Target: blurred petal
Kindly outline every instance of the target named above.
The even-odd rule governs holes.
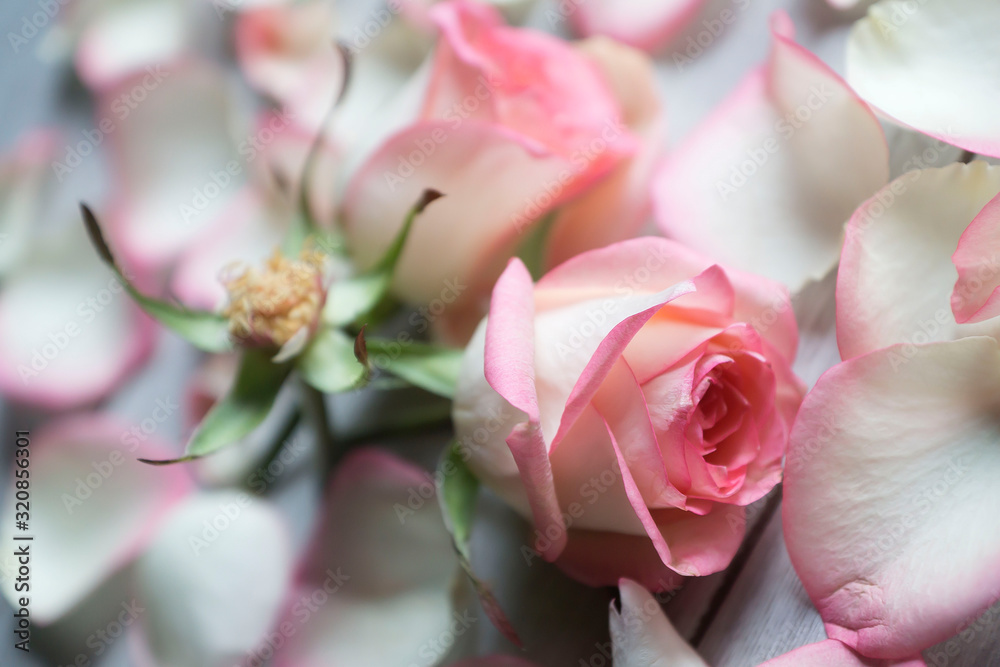
[[[583,36],[604,35],[628,45],[651,52],[659,49],[682,29],[697,15],[706,0],[587,0],[578,2],[564,3],[569,8],[564,12],[560,9],[565,5],[561,2],[558,9],[549,11],[562,19],[568,18],[575,31]]]
[[[677,632],[666,617],[659,604],[648,591],[639,584],[629,579],[623,579],[618,583],[621,602],[621,611],[617,611],[612,603],[609,616],[610,630],[613,644],[614,664],[618,667],[706,667],[708,666]]]
[[[252,145],[245,141],[238,152],[233,108],[223,73],[205,64],[191,63],[163,70],[157,75],[140,75],[103,94],[98,122],[108,124],[114,187],[106,231],[126,269],[131,269],[141,276],[161,269],[198,239],[231,209],[231,203],[246,177],[244,160]]]
[[[319,128],[340,89],[345,72],[343,58],[337,51],[334,39],[334,13],[330,3],[319,0],[312,0],[301,3],[251,9],[241,13],[236,25],[235,40],[238,59],[243,70],[252,85],[278,102],[298,125],[315,130]]]
[[[153,664],[168,667],[214,667],[242,662],[265,636],[279,616],[281,604],[291,578],[292,555],[287,532],[280,515],[264,501],[245,492],[221,491],[196,495],[173,511],[137,565],[137,598],[146,609],[139,619]]]
[[[652,62],[643,54],[605,38],[592,38],[578,44],[577,48],[596,63],[609,83],[622,110],[623,122],[640,142],[640,147],[634,155],[624,160],[606,177],[583,194],[560,209],[548,235],[546,264],[550,267],[584,251],[636,236],[652,213],[650,185],[665,146],[666,124]]]
[[[888,150],[881,128],[871,111],[833,71],[790,38],[792,28],[786,14],[776,13],[772,19],[773,46],[767,64],[753,71],[724,103],[667,161],[653,190],[658,222],[666,234],[725,264],[785,283],[795,293],[811,278],[822,278],[838,261],[843,226],[856,206],[888,181]]]
[[[0,276],[6,277],[22,257],[27,246],[30,230],[35,226],[44,190],[50,179],[48,169],[54,155],[58,136],[55,131],[35,130],[24,135],[10,151],[0,159]]]
[[[897,661],[872,660],[864,658],[841,642],[834,639],[829,639],[801,647],[763,663],[760,667],[926,667],[926,663],[919,658],[897,662]]]
[[[962,234],[952,259],[958,271],[958,279],[951,297],[951,305],[957,321],[975,323],[1000,315],[1000,259],[996,256],[1000,247],[1000,195],[989,201]]]
[[[785,538],[794,567],[826,624],[827,634],[869,657],[903,659],[947,638],[1000,597],[1000,531],[995,530],[995,518],[1000,512],[1000,447],[1000,421],[1000,349],[995,338],[977,337],[913,347],[895,345],[842,363],[826,373],[805,400],[793,430],[785,468],[783,515]]]
[[[402,224],[407,212],[425,188],[434,188],[447,195],[422,214],[410,234],[395,273],[394,289],[401,298],[416,303],[427,303],[442,296],[450,284],[476,283],[466,288],[473,292],[480,283],[488,289],[501,273],[522,232],[549,208],[572,194],[564,188],[559,176],[572,168],[568,161],[507,130],[473,121],[466,121],[456,128],[448,121],[435,121],[417,124],[393,136],[356,174],[349,185],[344,208],[344,228],[354,257],[361,266],[371,266],[386,250]]]
[[[5,342],[0,348],[0,389],[10,399],[55,409],[76,406],[94,401],[108,394],[149,356],[154,342],[155,326],[128,297],[119,281],[90,248],[80,224],[65,233],[38,239],[30,250],[23,267],[7,280],[0,292],[0,337]]]
[[[157,530],[166,512],[187,492],[190,482],[184,470],[177,467],[160,469],[137,462],[138,457],[159,458],[172,453],[161,444],[130,425],[104,416],[86,415],[60,421],[31,436],[30,453],[31,492],[29,530],[14,533],[15,500],[13,483],[9,485],[4,510],[11,520],[3,522],[1,532],[5,544],[14,546],[14,535],[33,535],[38,548],[32,548],[31,612],[33,624],[46,625],[57,620],[96,589],[107,578],[134,559]],[[13,547],[0,554],[0,568],[5,574],[18,571]],[[22,595],[13,591],[14,579],[4,579],[3,594],[11,602]]]
[[[951,258],[963,232],[983,206],[1000,191],[1000,169],[979,161],[968,164],[953,164],[943,168],[911,172],[895,180],[862,205],[848,223],[837,284],[837,337],[842,358],[846,359],[896,343],[920,344],[972,335],[1000,335],[1000,322],[990,322],[976,325],[956,324],[950,301],[958,274]]]
[[[277,665],[293,667],[327,667],[333,665],[364,665],[368,667],[398,667],[415,661],[427,665],[429,654],[440,660],[441,643],[468,629],[469,617],[451,611],[450,584],[458,566],[434,493],[434,482],[429,474],[377,449],[358,450],[342,462],[330,486],[325,509],[308,556],[301,567],[294,593],[289,599],[280,627],[291,630],[289,642],[278,652]]]
[[[1000,59],[1000,42],[996,38],[996,27],[1000,22],[1000,4],[986,0],[954,0],[944,3],[913,3],[906,0],[882,0],[869,9],[867,17],[857,22],[850,35],[847,48],[847,79],[864,99],[898,122],[975,153],[1000,157],[1000,122],[994,110],[1000,106],[1000,92],[995,85]]]
[[[76,54],[76,68],[84,83],[96,91],[105,90],[140,71],[153,71],[178,59],[190,48],[195,25],[190,0],[111,0],[99,4],[81,24]]]

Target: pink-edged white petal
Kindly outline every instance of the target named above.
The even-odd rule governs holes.
[[[836,639],[828,639],[816,643],[803,646],[763,663],[760,667],[926,667],[926,663],[921,658],[899,661],[890,661],[865,658]]]
[[[870,8],[866,17],[855,24],[847,44],[847,79],[863,98],[882,112],[898,122],[975,153],[1000,157],[1000,121],[994,111],[1000,104],[1000,92],[994,83],[1000,75],[1000,43],[996,38],[996,28],[1000,23],[1000,4],[981,0],[954,0],[944,3],[912,3],[905,0],[881,0]]]
[[[4,395],[17,401],[57,409],[90,403],[108,394],[151,354],[155,336],[155,325],[131,300],[118,280],[90,249],[81,224],[64,233],[36,240],[19,269],[6,281],[0,294],[0,335],[5,343],[0,348],[0,388]]]
[[[104,2],[83,19],[76,47],[75,60],[76,68],[84,84],[97,91],[107,90],[138,72],[154,72],[180,58],[192,48],[195,19],[191,0],[130,0]]]
[[[495,286],[485,334],[485,377],[490,386],[527,419],[515,425],[506,440],[522,478],[535,523],[547,538],[548,547],[541,550],[549,560],[555,559],[565,544],[566,530],[557,498],[548,446],[542,430],[538,395],[535,384],[536,367],[534,317],[534,285],[526,268],[520,260],[513,258]]]
[[[168,516],[136,567],[137,597],[144,610],[140,618],[143,639],[151,664],[165,667],[233,665],[247,661],[279,617],[281,605],[292,577],[293,560],[290,540],[282,518],[268,503],[247,493],[228,490],[195,494]]]
[[[977,161],[969,164],[953,164],[946,167],[911,172],[895,180],[858,208],[848,223],[837,283],[837,337],[842,358],[846,359],[896,343],[920,344],[972,335],[1000,335],[1000,322],[991,321],[978,324],[957,324],[952,312],[953,289],[959,276],[951,258],[964,231],[980,211],[1000,190],[1000,168]]]
[[[622,109],[622,121],[640,142],[639,149],[615,168],[609,175],[582,195],[560,208],[547,237],[546,264],[551,267],[582,252],[636,236],[651,216],[652,204],[650,185],[665,148],[666,134],[666,120],[661,101],[656,91],[657,85],[652,62],[643,54],[606,38],[592,38],[578,44],[578,49],[598,66],[611,87]]]
[[[7,276],[23,255],[29,244],[29,235],[39,213],[43,193],[50,182],[48,170],[54,156],[58,134],[50,130],[35,130],[24,135],[10,151],[0,159],[0,276]]]
[[[1000,489],[995,482],[1000,473],[1000,423],[995,419],[1000,406],[1000,348],[993,337],[972,337],[914,347],[895,345],[846,361],[827,372],[805,399],[792,433],[785,469],[783,516],[785,540],[795,569],[824,620],[829,637],[840,640],[868,657],[904,659],[953,635],[965,620],[980,613],[1000,596],[1000,533],[995,528],[995,518],[1000,511]]]
[[[588,0],[583,2],[560,3],[557,9],[551,10],[561,20],[568,19],[576,32],[584,36],[604,35],[628,45],[651,52],[659,49],[689,23],[699,12],[706,0]]]
[[[684,640],[668,620],[656,599],[641,585],[629,579],[621,579],[619,586],[621,610],[617,610],[612,602],[609,617],[610,632],[613,644],[614,664],[618,667],[708,667],[690,645]]]
[[[434,481],[428,473],[379,450],[358,450],[342,462],[329,488],[325,509],[279,626],[290,629],[288,642],[277,653],[276,664],[283,667],[328,667],[334,665],[363,665],[377,667],[435,663],[440,657],[440,638],[470,622],[461,612],[452,613],[450,586],[458,565],[434,493]],[[388,628],[392,633],[391,641],[385,640]]]
[[[11,604],[24,594],[14,591],[15,577],[19,565],[14,554],[15,537],[33,536],[31,563],[31,621],[41,626],[57,621],[117,571],[131,562],[146,545],[167,513],[190,488],[190,480],[182,468],[156,468],[137,462],[138,457],[161,458],[173,452],[145,434],[141,440],[130,431],[130,424],[103,415],[85,415],[59,421],[29,436],[27,468],[15,464],[12,470],[28,470],[30,485],[30,508],[27,531],[14,531],[15,489],[12,478],[3,509],[12,520],[3,522],[0,534],[9,547],[0,556],[4,596]],[[59,542],[72,548],[39,548]]]
[[[237,21],[235,35],[236,51],[242,70],[252,85],[278,102],[298,125],[315,131],[319,128],[340,89],[345,74],[343,58],[337,51],[334,38],[335,26],[333,7],[327,2],[312,0],[302,3],[259,7],[242,12]]]
[[[208,64],[190,62],[162,70],[157,76],[140,74],[103,93],[98,118],[110,129],[106,137],[111,147],[110,164],[114,179],[111,204],[105,220],[106,232],[124,266],[142,276],[162,269],[210,229],[229,208],[246,177],[245,155],[252,144],[248,140],[238,144],[234,109],[224,73]]]
[[[810,279],[820,279],[838,262],[843,225],[858,205],[888,181],[888,150],[880,125],[867,106],[836,73],[791,38],[792,27],[786,14],[777,13],[772,20],[773,46],[767,63],[751,72],[732,95],[668,158],[653,187],[657,221],[666,234],[725,264],[782,282],[795,293]]]
[[[976,323],[1000,315],[1000,258],[996,255],[1000,245],[1000,194],[985,205],[962,234],[952,260],[958,272],[958,278],[951,296],[951,306],[957,321],[963,323]]]

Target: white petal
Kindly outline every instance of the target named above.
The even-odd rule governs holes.
[[[842,358],[846,359],[896,343],[919,344],[981,334],[1000,335],[1000,321],[958,325],[952,313],[951,298],[958,274],[952,261],[960,236],[983,206],[1000,190],[1000,169],[978,161],[970,164],[955,164],[942,168],[911,172],[895,180],[862,205],[848,223],[837,283],[837,335]]]
[[[258,647],[275,622],[290,581],[293,563],[289,539],[281,517],[264,501],[245,492],[225,491],[195,495],[166,518],[164,526],[137,564],[138,597],[145,610],[140,619],[152,658],[162,667],[202,667],[230,665],[249,659],[251,651]]]
[[[986,0],[950,0],[946,2],[912,2],[908,0],[882,0],[870,8],[868,16],[854,25],[847,46],[847,79],[863,98],[883,112],[899,122],[976,153],[1000,157],[1000,120],[995,111],[1000,105],[1000,91],[995,84],[1000,72],[1000,42],[996,38],[1000,17],[1000,4]]]
[[[705,663],[678,633],[667,618],[659,604],[648,591],[639,584],[628,579],[622,579],[619,583],[621,602],[621,612],[616,611],[612,602],[610,614],[610,630],[613,643],[614,663],[617,667],[708,667]]]
[[[848,360],[825,374],[804,401],[792,433],[785,469],[783,514],[786,543],[795,569],[825,622],[829,638],[839,639],[868,657],[905,659],[949,637],[1000,597],[1000,532],[995,529],[1000,506],[1000,421],[1000,348],[995,338],[975,337],[916,347],[894,346]]]
[[[25,543],[31,549],[31,612],[33,622],[43,626],[60,618],[115,572],[130,562],[143,549],[167,510],[189,489],[189,479],[181,468],[158,469],[136,461],[137,457],[161,458],[171,452],[145,436],[141,442],[130,430],[129,424],[93,415],[67,419],[30,436],[29,454],[30,510],[27,531],[15,530],[15,488],[11,482],[4,505],[5,519],[0,534],[5,545],[18,545],[13,536],[31,535],[35,541]],[[13,579],[18,567],[12,546],[0,554],[4,597],[12,603],[21,596],[13,590]]]
[[[888,181],[888,151],[880,126],[871,111],[833,71],[787,36],[792,29],[785,14],[777,14],[773,20],[773,46],[768,63],[752,72],[726,101],[668,160],[653,189],[658,222],[666,234],[725,264],[782,282],[795,292],[811,278],[820,279],[837,263],[843,226],[856,206]]]

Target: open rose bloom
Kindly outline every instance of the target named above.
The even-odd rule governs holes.
[[[625,574],[660,589],[676,586],[680,575],[705,575],[723,569],[732,560],[744,534],[744,507],[765,495],[778,481],[790,426],[804,391],[790,369],[797,346],[797,329],[785,289],[774,282],[723,268],[673,242],[645,237],[585,253],[552,270],[534,286],[522,263],[513,259],[494,290],[489,316],[479,327],[464,358],[454,410],[458,438],[476,475],[537,526],[535,549],[578,579],[593,585],[613,585]]]

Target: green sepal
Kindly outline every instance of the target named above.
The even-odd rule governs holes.
[[[314,338],[296,360],[296,367],[303,380],[311,386],[324,393],[339,393],[354,389],[364,384],[368,377],[368,368],[358,359],[356,341],[339,330],[328,326],[320,326]]]
[[[473,587],[485,612],[497,630],[514,645],[521,647],[522,642],[488,585],[475,575],[471,563],[470,543],[480,483],[468,467],[461,447],[458,442],[453,442],[447,449],[439,464],[437,473],[439,501],[446,527],[451,535],[460,565]]]
[[[231,350],[233,346],[229,336],[229,324],[228,319],[218,314],[206,311],[192,310],[144,295],[135,288],[120,269],[105,239],[95,216],[86,204],[81,204],[83,219],[90,238],[99,255],[112,269],[123,286],[140,308],[160,323],[176,333],[196,347],[207,352],[223,352]]]
[[[145,463],[163,465],[193,460],[215,452],[244,438],[260,425],[270,412],[284,381],[292,369],[291,363],[276,364],[272,362],[273,350],[249,349],[242,356],[236,379],[228,394],[213,406],[197,428],[187,445],[184,456],[177,459],[159,461],[139,459]]]
[[[417,387],[446,398],[453,399],[455,394],[463,354],[463,350],[410,341],[403,343],[391,340],[368,339],[367,344],[370,358],[375,365],[404,380]]]

